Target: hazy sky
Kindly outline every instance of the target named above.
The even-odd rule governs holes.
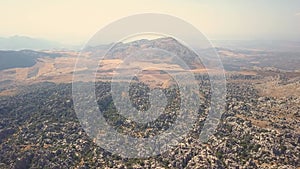
[[[21,35],[52,40],[70,44],[77,44],[85,42],[96,32],[101,28],[109,23],[122,17],[140,13],[151,12],[169,14],[183,19],[197,27],[201,31],[210,39],[227,40],[259,39],[268,40],[277,40],[281,39],[288,40],[300,40],[300,0],[213,0],[121,0],[109,0],[105,1],[97,0],[51,0],[47,1],[35,0],[0,0],[0,9],[1,13],[0,18],[0,36],[6,37],[16,35]]]

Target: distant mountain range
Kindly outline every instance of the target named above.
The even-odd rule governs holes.
[[[226,46],[226,42],[219,41],[219,44],[215,43],[217,47],[215,49],[219,55],[223,63],[224,69],[229,70],[251,69],[254,67],[272,67],[284,70],[299,70],[299,50],[294,49],[300,46],[300,42],[274,42],[273,45],[277,45],[277,49],[269,50],[272,48],[265,49],[267,45],[262,45],[263,43],[248,41],[238,43],[238,41],[229,43]],[[36,39],[20,36],[16,36],[9,38],[0,38],[0,70],[15,68],[31,67],[36,64],[39,58],[72,57],[68,55],[77,55],[77,51],[68,50],[68,49],[62,51],[69,51],[67,52],[60,52],[60,50],[50,50],[54,48],[61,49],[64,47],[56,43],[45,40]],[[137,50],[155,48],[162,49],[168,52],[176,54],[180,58],[192,69],[198,69],[203,68],[203,66],[195,53],[172,38],[160,38],[162,39],[148,40],[143,39],[127,43],[120,42],[116,44],[113,51],[106,53],[108,49],[112,45],[110,44],[86,47],[82,52],[88,55],[93,54],[91,59],[97,61],[98,57],[106,54],[107,58],[123,60],[130,54]],[[160,60],[154,59],[153,64],[173,64],[177,61],[166,56],[161,56]],[[210,56],[206,53],[206,49],[201,52],[202,59],[206,59]],[[50,52],[46,51],[38,51],[42,49],[49,49]],[[149,61],[144,55],[144,62]],[[74,66],[73,61],[69,66]],[[27,49],[25,50],[19,50],[20,49]],[[17,49],[18,51],[12,51]]]
[[[0,50],[15,50],[30,49],[34,50],[51,49],[61,48],[65,47],[61,44],[57,42],[47,40],[43,39],[31,38],[32,37],[21,36],[15,35],[17,36],[8,37],[2,38],[4,37],[0,37]]]
[[[300,52],[300,41],[277,40],[276,40],[212,40],[212,44],[217,47],[227,48],[229,49],[238,50],[242,50],[247,49],[247,50],[251,49],[255,49],[274,52]]]

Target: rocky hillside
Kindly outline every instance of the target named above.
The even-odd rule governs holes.
[[[181,143],[164,153],[160,155],[144,159],[127,159],[114,155],[99,147],[89,138],[81,127],[74,112],[70,84],[39,83],[23,89],[24,91],[14,96],[0,97],[0,164],[1,168],[79,168],[189,168],[283,168],[296,169],[300,167],[300,140],[299,125],[300,121],[299,106],[299,97],[276,97],[262,96],[252,84],[263,77],[254,75],[250,76],[240,75],[228,76],[226,111],[223,116],[216,133],[206,144],[199,142],[198,137],[209,106],[209,102],[204,102],[203,108],[199,110],[199,119],[188,135]],[[98,106],[105,112],[105,116],[111,125],[117,127],[119,131],[133,136],[158,134],[163,128],[158,121],[146,126],[137,126],[121,118],[110,105],[112,101],[109,95],[109,83],[98,82],[97,89]],[[148,89],[137,84],[132,86],[134,95],[133,104],[138,105],[143,109],[147,107],[147,99],[144,94]],[[209,99],[209,82],[207,78],[198,75],[200,87],[205,99]],[[165,124],[172,123],[172,116],[161,116]],[[149,126],[152,130],[143,130]],[[137,93],[136,91],[146,91]]]

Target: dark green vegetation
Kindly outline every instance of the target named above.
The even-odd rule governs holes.
[[[201,131],[201,127],[205,119],[209,105],[207,100],[199,110],[199,116],[197,122],[187,137],[183,139],[181,143],[161,155],[145,159],[125,159],[110,153],[99,147],[89,138],[81,127],[74,111],[71,93],[71,84],[64,84],[42,83],[22,88],[25,90],[14,96],[0,97],[0,168],[132,168],[228,168],[232,167],[249,168],[263,168],[269,166],[291,168],[300,167],[300,150],[299,117],[299,98],[282,98],[260,97],[249,81],[258,77],[233,76],[228,78],[228,85],[227,106],[216,134],[205,144],[201,143],[197,137]],[[167,114],[159,119],[146,125],[140,125],[132,122],[128,122],[115,111],[109,91],[111,86],[107,83],[98,83],[96,92],[99,106],[103,111],[108,122],[121,132],[136,136],[141,133],[144,138],[158,133],[163,129],[167,129],[169,124],[173,122],[173,118],[176,119],[176,115]],[[133,84],[131,91],[134,97],[131,98],[134,106],[142,105],[140,109],[147,109],[147,94],[148,88],[142,84]],[[204,98],[209,99],[209,80],[205,77],[198,77]],[[178,95],[175,88],[164,90],[169,100],[169,104],[177,104]],[[280,118],[276,115],[280,112],[295,114],[295,118]],[[146,128],[151,128],[153,132],[144,132]],[[287,108],[281,108],[280,105],[292,105]],[[267,124],[256,123],[256,121],[263,121]],[[233,79],[240,80],[236,84]],[[246,81],[241,83],[241,79]]]
[[[60,56],[60,54],[52,54],[43,52],[39,52],[28,50],[23,50],[19,51],[0,51],[0,70],[2,70],[12,68],[17,68],[30,67],[36,64],[38,58],[47,57],[51,57],[51,58]]]

